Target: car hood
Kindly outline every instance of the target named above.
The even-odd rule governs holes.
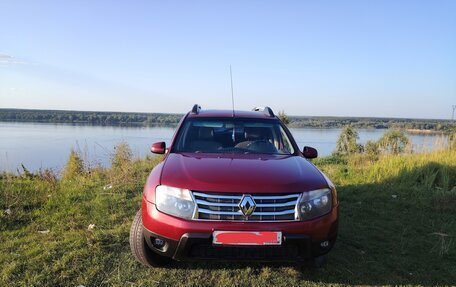
[[[297,156],[265,155],[251,154],[247,155],[241,154],[218,154],[170,153],[166,158],[162,172],[161,184],[193,190],[211,192],[246,193],[297,193],[327,187],[327,183],[320,171],[303,157]]]

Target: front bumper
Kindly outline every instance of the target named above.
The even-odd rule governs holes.
[[[178,260],[205,259],[240,260],[281,261],[303,261],[329,252],[336,241],[338,225],[338,205],[329,214],[310,221],[274,222],[206,221],[180,219],[160,212],[156,209],[155,205],[143,199],[142,208],[142,215],[145,239],[149,247],[158,254]],[[212,244],[212,233],[217,230],[230,231],[282,231],[283,243],[279,246],[216,246]],[[156,239],[162,240],[163,245],[156,245]]]
[[[155,252],[163,256],[170,257],[176,260],[195,260],[206,259],[229,260],[237,260],[282,261],[305,261],[314,257],[328,253],[335,242],[336,237],[330,238],[328,246],[323,247],[318,243],[313,243],[308,236],[299,234],[283,234],[283,242],[281,246],[216,246],[212,244],[212,234],[202,233],[187,233],[178,241],[168,239],[144,229],[144,233],[148,246]],[[155,239],[160,239],[165,244],[159,247],[154,244]]]

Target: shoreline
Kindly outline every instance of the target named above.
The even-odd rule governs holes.
[[[444,134],[444,132],[442,131],[433,130],[429,129],[405,129],[406,132],[412,134]]]

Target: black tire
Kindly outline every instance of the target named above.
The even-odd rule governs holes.
[[[312,267],[316,269],[317,269],[321,268],[325,266],[327,262],[327,256],[326,254],[324,255],[318,256],[312,259]]]
[[[143,234],[143,230],[141,210],[136,213],[130,231],[130,235],[129,239],[130,247],[132,253],[136,260],[146,266],[151,267],[158,267],[163,266],[167,264],[173,260],[168,257],[161,256],[150,249],[146,242]]]

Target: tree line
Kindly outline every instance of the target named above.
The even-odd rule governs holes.
[[[142,125],[146,126],[163,125],[177,125],[184,114],[154,113],[110,112],[86,111],[42,110],[12,109],[0,109],[0,121],[31,122],[58,123],[86,124],[97,125]],[[429,119],[409,119],[387,118],[329,117],[319,117],[287,116],[283,110],[277,114],[290,128],[342,128],[349,125],[355,128],[368,128],[385,129],[392,128],[443,131],[449,131],[453,125],[451,121],[447,120]]]
[[[289,127],[301,128],[302,127],[325,128],[342,128],[348,125],[350,125],[355,128],[364,128],[387,129],[391,128],[425,130],[444,131],[450,130],[453,124],[451,120],[429,119],[416,119],[394,118],[378,118],[356,117],[296,117],[288,116],[289,120]]]
[[[0,121],[29,122],[56,123],[90,124],[93,125],[110,125],[114,126],[119,125],[177,125],[183,114],[145,113],[111,112],[72,111],[54,110],[36,110],[14,109],[0,109]]]

